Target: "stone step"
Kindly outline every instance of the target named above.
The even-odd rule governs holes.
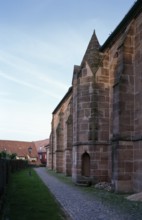
[[[92,185],[91,181],[85,180],[80,180],[76,182],[75,185],[80,186],[87,186],[88,187]]]

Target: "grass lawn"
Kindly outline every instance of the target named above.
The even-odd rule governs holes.
[[[47,188],[42,182],[37,175],[33,169],[31,177],[29,174],[29,170],[27,169],[19,172],[17,172],[11,175],[11,180],[7,188],[6,202],[4,210],[4,220],[61,220],[65,219],[65,216],[63,212]]]

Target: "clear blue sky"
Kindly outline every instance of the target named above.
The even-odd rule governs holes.
[[[95,28],[100,44],[103,44],[110,34],[135,2],[134,0],[69,0],[0,0],[0,140],[16,140],[31,141],[45,139],[50,136],[52,112],[67,91],[71,84],[73,68],[74,64],[79,65],[82,59],[90,39]]]

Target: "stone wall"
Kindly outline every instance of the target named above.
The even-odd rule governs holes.
[[[80,66],[74,66],[72,85],[72,90],[66,94],[53,113],[51,140],[49,154],[51,157],[50,162],[50,166],[58,172],[61,172],[72,176],[73,181],[77,182],[86,181],[92,181],[92,183],[103,181],[108,181],[113,183],[115,191],[121,191],[126,192],[142,190],[142,149],[141,145],[142,141],[142,60],[142,14],[140,9],[142,9],[142,2],[138,0],[102,47],[101,48],[94,31]]]
[[[101,56],[99,53],[99,44],[95,32],[94,32],[87,49],[80,67],[76,66],[74,70],[73,83],[73,143],[73,166],[72,173],[73,181],[79,182],[85,179],[89,179],[93,182],[104,181],[108,181],[108,163],[109,131],[108,127],[109,121],[109,77],[105,68],[99,68],[101,60]],[[83,171],[83,167],[88,166],[88,175],[87,171]],[[86,153],[86,161],[82,159]],[[86,172],[86,174],[84,175],[81,174]],[[87,161],[89,160],[89,164]]]
[[[112,100],[112,105],[110,101],[110,120],[111,124],[110,129],[110,137],[112,137],[112,148],[111,152],[112,156],[112,180],[114,183],[116,191],[139,191],[142,189],[142,185],[140,179],[142,168],[140,165],[142,161],[142,153],[140,149],[141,129],[142,124],[140,118],[142,117],[141,104],[141,98],[142,93],[141,84],[141,74],[142,60],[140,59],[141,55],[142,49],[140,34],[142,31],[142,16],[140,15],[132,20],[109,50],[109,59],[111,62],[111,66],[109,67],[110,73],[110,100]]]
[[[112,166],[112,180],[114,184],[117,191],[132,191],[133,169],[133,159],[132,154],[130,158],[125,160],[125,156],[123,159],[123,156],[130,153],[133,149],[133,142],[127,143],[127,141],[131,140],[134,133],[134,70],[133,66],[134,46],[134,22],[131,22],[126,28],[124,32],[120,36],[117,41],[113,44],[108,53],[110,62],[109,61],[110,81],[110,141],[112,138],[113,142],[111,148],[112,162],[111,160]]]
[[[133,57],[134,66],[134,112],[134,153],[133,157],[134,161],[134,165],[133,170],[134,174],[133,178],[134,190],[138,192],[138,191],[142,191],[142,13],[136,18],[134,26],[135,25],[134,31],[135,29],[134,42],[134,46],[135,44],[134,51],[134,59]]]
[[[53,169],[57,172],[65,173],[67,175],[71,175],[72,157],[72,93],[69,92],[69,93],[65,99],[61,102],[57,108],[53,113],[52,124],[52,131],[50,139],[50,145],[49,154],[51,159],[49,159],[49,168]]]

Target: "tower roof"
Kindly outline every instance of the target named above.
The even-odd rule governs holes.
[[[94,73],[95,62],[96,64],[98,63],[98,59],[99,55],[98,53],[100,48],[100,45],[98,39],[96,35],[96,32],[94,31],[89,43],[85,53],[83,59],[81,63],[81,66],[83,66],[85,62],[87,62]]]

